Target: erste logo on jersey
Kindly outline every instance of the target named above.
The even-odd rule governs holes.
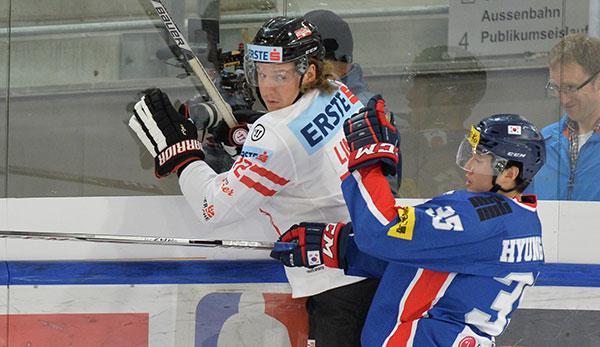
[[[246,46],[247,53],[251,61],[271,63],[281,63],[283,60],[283,47],[267,46],[263,46],[248,44]]]
[[[240,154],[243,157],[251,159],[255,159],[257,161],[261,162],[263,165],[267,163],[272,156],[272,151],[260,148],[248,146],[244,146]]]
[[[438,207],[434,210],[435,209],[430,208],[425,211],[428,216],[432,217],[432,225],[435,229],[439,230],[448,231],[464,231],[463,227],[462,222],[459,216],[453,208],[449,206],[442,207]]]
[[[359,100],[345,85],[341,84],[338,90],[334,93],[333,97],[323,92],[302,115],[288,124],[289,129],[294,133],[310,156],[321,148],[336,135],[343,125],[344,120],[348,118],[364,106]]]

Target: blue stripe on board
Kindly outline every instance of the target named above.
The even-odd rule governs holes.
[[[600,287],[600,265],[596,264],[574,264],[548,263],[543,266],[539,276],[535,284],[537,286],[566,286],[589,287]]]
[[[0,265],[0,285],[5,286],[9,284],[9,276],[8,265],[6,262],[2,262]]]
[[[174,284],[197,283],[264,283],[287,282],[282,264],[268,260],[253,260],[251,261],[9,261],[10,284],[17,285],[58,285],[81,284]]]
[[[161,284],[226,283],[278,283],[287,282],[283,268],[278,262],[266,260],[230,261],[205,261],[8,261],[0,265],[0,285],[38,285],[111,284]],[[600,287],[600,265],[592,264],[554,264],[545,264],[536,282],[536,286],[563,286]]]

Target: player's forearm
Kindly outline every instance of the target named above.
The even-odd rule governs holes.
[[[346,246],[345,259],[346,266],[345,273],[348,275],[365,277],[376,278],[381,278],[387,266],[388,262],[384,260],[374,257],[359,250],[356,244],[354,236],[352,237]]]
[[[387,225],[391,221],[398,216],[395,199],[390,190],[385,177],[378,166],[371,167],[357,170],[351,175],[346,178],[342,184],[343,195],[353,223],[358,226],[370,226],[375,228]]]
[[[359,169],[352,177],[348,177],[343,183],[342,187],[351,218],[354,232],[354,240],[358,248],[362,252],[376,258],[390,260],[403,259],[405,255],[398,252],[411,246],[406,242],[410,236],[402,233],[403,229],[400,223],[399,210],[385,178],[378,167]]]
[[[182,171],[179,180],[180,188],[186,200],[199,220],[205,223],[210,223],[219,226],[241,221],[241,214],[234,205],[235,201],[229,196],[223,196],[228,194],[216,180],[218,175],[204,162],[198,161],[190,164]]]

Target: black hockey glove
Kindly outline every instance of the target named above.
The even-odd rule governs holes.
[[[216,127],[211,131],[214,139],[217,143],[221,143],[228,146],[235,147],[238,153],[240,152],[247,137],[249,126],[264,114],[264,112],[259,112],[247,109],[242,109],[238,110],[234,110],[233,114],[239,123],[231,129],[224,120],[220,120]]]
[[[271,257],[280,261],[286,266],[295,267],[307,267],[312,268],[323,264],[328,267],[339,268],[345,269],[346,265],[345,256],[347,243],[352,231],[351,224],[337,223],[323,224],[325,223],[309,223],[303,222],[298,225],[294,225],[280,237],[278,241],[286,243],[292,242],[298,245],[292,249],[287,248],[283,249],[276,244],[270,254]]]
[[[344,124],[344,130],[351,154],[350,155],[348,167],[351,172],[360,168],[366,167],[380,163],[384,174],[392,176],[396,174],[399,157],[398,145],[399,141],[398,134],[393,122],[393,115],[390,114],[390,122],[386,117],[385,110],[385,101],[380,95],[376,95],[369,100],[367,106],[346,120]]]
[[[144,91],[140,101],[134,105],[134,114],[129,121],[129,125],[154,158],[155,164],[155,175],[159,178],[165,177],[183,167],[190,162],[205,159],[201,144],[198,138],[197,130],[193,123],[175,110],[167,95],[159,89],[153,88]]]

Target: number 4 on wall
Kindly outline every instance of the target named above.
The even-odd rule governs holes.
[[[468,42],[468,34],[466,31],[463,36],[461,38],[458,45],[462,47],[464,48],[462,49],[468,50],[469,43]]]

